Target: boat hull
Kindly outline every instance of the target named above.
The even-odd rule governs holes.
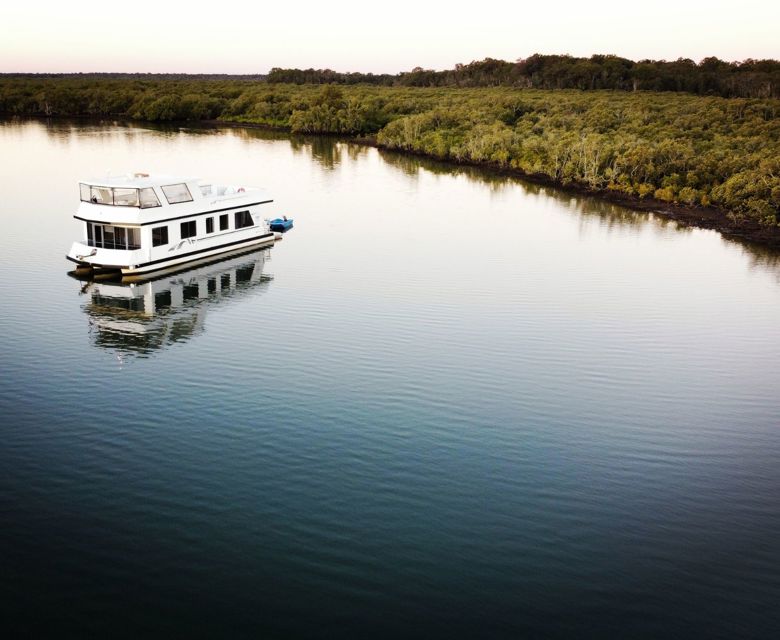
[[[194,262],[199,262],[228,252],[241,251],[246,249],[272,245],[275,240],[274,232],[270,232],[230,242],[214,247],[195,249],[167,257],[140,264],[112,264],[103,260],[101,252],[97,252],[93,255],[85,255],[84,246],[76,242],[66,258],[72,262],[76,263],[76,271],[87,273],[91,272],[97,275],[104,273],[111,274],[134,275],[147,274]],[[116,260],[116,256],[111,254],[112,262]]]

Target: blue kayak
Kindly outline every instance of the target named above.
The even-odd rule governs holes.
[[[293,227],[293,219],[277,218],[269,221],[271,231],[276,231],[285,232]]]

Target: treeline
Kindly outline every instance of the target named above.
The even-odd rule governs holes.
[[[116,116],[139,120],[158,121],[185,120],[209,120],[218,118],[232,101],[239,97],[246,90],[259,84],[250,80],[226,78],[200,80],[186,76],[181,78],[149,75],[96,74],[52,75],[0,75],[0,113],[24,115],[57,116]]]
[[[272,69],[267,78],[271,83],[324,84],[435,87],[489,87],[500,86],[545,89],[613,90],[628,91],[669,91],[728,97],[780,97],[780,60],[747,60],[740,62],[726,62],[712,56],[697,63],[683,58],[671,62],[647,60],[637,62],[613,55],[594,55],[589,58],[580,58],[567,55],[536,55],[514,62],[491,59],[456,65],[454,69],[442,71],[427,70],[419,67],[397,75],[383,74],[341,73],[326,69]]]
[[[507,87],[481,88],[437,88],[276,84],[223,80],[182,80],[4,77],[0,79],[0,112],[8,114],[59,116],[106,116],[156,121],[217,119],[233,122],[267,125],[301,133],[321,133],[369,137],[382,147],[414,152],[445,160],[490,165],[545,177],[560,184],[576,184],[595,191],[611,191],[639,199],[649,198],[694,207],[715,205],[737,221],[780,225],[780,99],[702,97],[677,93],[516,89]]]

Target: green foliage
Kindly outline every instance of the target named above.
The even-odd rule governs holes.
[[[776,155],[772,158],[762,161],[757,168],[737,172],[711,191],[713,201],[723,205],[736,219],[751,218],[756,219],[764,224],[773,225],[780,223],[780,156]]]
[[[435,87],[486,87],[505,86],[522,88],[638,91],[636,90],[686,92],[704,95],[719,95],[725,97],[780,97],[780,60],[747,60],[740,62],[725,62],[713,57],[706,58],[699,63],[683,58],[671,62],[648,60],[638,62],[612,55],[594,55],[589,58],[579,58],[568,55],[547,55],[535,54],[526,59],[510,62],[490,58],[465,64],[457,64],[454,69],[441,71],[428,70],[420,67],[396,75],[382,74],[341,73],[328,69],[272,69],[268,76],[268,82],[290,84],[324,84]]]
[[[373,136],[379,145],[464,163],[489,164],[544,176],[557,182],[693,206],[714,205],[731,214],[736,221],[780,225],[780,100],[769,98],[722,98],[670,93],[522,89],[506,87],[481,88],[298,84],[271,84],[251,79],[65,76],[0,76],[0,112],[15,115],[72,116],[111,116],[156,121],[217,119],[278,127],[296,132]],[[619,60],[606,58],[597,64],[614,66],[614,75],[626,72]],[[568,78],[568,62],[555,72]],[[462,68],[457,71],[466,78],[475,70]],[[529,59],[530,69],[541,63]],[[710,59],[706,68],[719,65]]]

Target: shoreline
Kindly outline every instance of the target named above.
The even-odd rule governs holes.
[[[714,207],[690,206],[667,202],[651,198],[641,198],[606,189],[595,190],[576,182],[563,183],[543,174],[529,174],[518,169],[487,162],[460,161],[406,149],[392,148],[380,145],[373,136],[352,136],[330,133],[292,133],[288,127],[226,120],[211,120],[152,122],[121,117],[112,118],[84,116],[53,117],[0,114],[1,119],[17,119],[66,121],[75,120],[104,122],[108,120],[130,124],[200,128],[240,128],[273,131],[299,137],[320,136],[333,138],[349,143],[372,147],[388,152],[430,160],[454,167],[470,167],[544,186],[555,188],[568,193],[596,198],[640,212],[651,213],[673,221],[683,226],[717,231],[727,239],[780,252],[780,226],[764,226],[753,220],[734,221],[725,210]]]
[[[752,220],[737,222],[730,218],[727,212],[716,207],[689,206],[658,200],[654,198],[641,198],[606,189],[594,190],[577,182],[561,183],[544,174],[529,174],[518,169],[485,162],[460,161],[410,150],[386,147],[377,143],[374,137],[323,133],[311,134],[292,133],[288,128],[256,123],[248,123],[233,121],[209,120],[197,122],[199,126],[259,129],[301,136],[325,136],[390,152],[435,161],[454,167],[471,167],[549,187],[573,194],[592,197],[641,212],[650,213],[672,220],[683,226],[717,231],[725,238],[743,243],[756,245],[780,252],[780,226],[764,226]]]

